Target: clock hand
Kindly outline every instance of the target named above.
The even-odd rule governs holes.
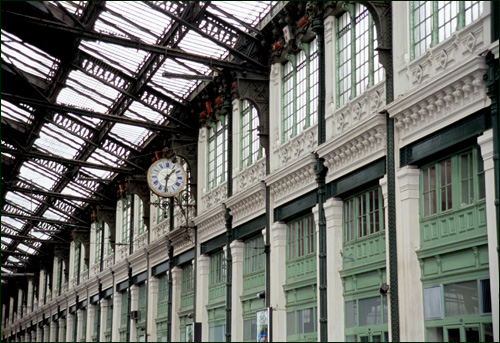
[[[167,187],[168,183],[168,181],[170,177],[175,171],[175,169],[172,169],[172,171],[166,175],[165,180],[165,187]]]

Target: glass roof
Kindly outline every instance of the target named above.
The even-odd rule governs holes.
[[[24,255],[37,254],[42,244],[41,240],[59,240],[54,234],[64,227],[61,222],[79,223],[74,215],[76,211],[89,206],[82,198],[100,198],[95,193],[99,186],[118,175],[117,171],[100,167],[122,168],[132,152],[140,153],[155,134],[152,130],[138,124],[111,122],[82,113],[89,111],[104,115],[113,115],[163,126],[169,124],[169,116],[175,108],[175,102],[186,104],[188,98],[203,81],[195,79],[163,77],[164,72],[191,75],[213,75],[213,67],[192,60],[155,54],[147,49],[133,48],[104,39],[78,40],[67,74],[60,76],[68,62],[51,55],[50,49],[44,49],[55,37],[47,38],[47,42],[17,36],[16,27],[4,27],[2,20],[1,41],[2,64],[11,68],[16,76],[25,80],[26,84],[14,90],[17,96],[29,98],[26,88],[45,87],[39,94],[57,88],[49,102],[74,109],[41,111],[37,106],[21,100],[1,100],[2,132],[5,125],[9,125],[8,139],[2,135],[2,186],[8,189],[3,196],[1,223],[2,274],[19,271],[19,265],[26,263]],[[109,1],[96,3],[84,1],[51,1],[42,3],[71,16],[75,22],[82,22],[94,13],[92,33],[107,37],[124,39],[151,47],[160,46],[191,54],[225,60],[236,43],[235,37],[228,39],[216,34],[215,21],[226,22],[232,32],[242,31],[254,35],[258,24],[278,1],[201,1],[197,2],[163,1]],[[100,11],[88,11],[89,6],[103,6]],[[50,197],[55,193],[79,198]],[[4,163],[15,168],[4,171]],[[19,239],[15,236],[31,237],[35,240]],[[28,151],[34,155],[24,155]],[[70,163],[75,160],[83,163]]]

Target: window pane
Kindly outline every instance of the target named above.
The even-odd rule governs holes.
[[[443,336],[443,328],[441,327],[430,327],[432,328],[427,328],[427,341],[430,342],[442,342],[444,341]]]
[[[454,284],[444,285],[445,316],[447,317],[463,315],[470,315],[479,314],[479,306],[477,284],[477,280],[464,282]]]
[[[442,301],[441,286],[434,286],[436,287],[424,288],[424,313],[425,319],[441,318],[443,317],[442,308]]]
[[[379,297],[375,297],[371,298],[362,299],[358,300],[359,308],[359,326],[373,325],[377,325],[382,323],[381,298]]]
[[[491,294],[490,283],[490,279],[482,279],[484,280],[480,280],[481,302],[481,314],[487,314],[491,313]]]
[[[348,301],[346,302],[345,303],[345,322],[346,328],[350,328],[358,326],[357,325],[357,308],[356,301]]]
[[[291,312],[288,312],[287,315],[287,336],[294,335],[296,332],[295,312],[296,311]]]
[[[493,328],[491,323],[487,323],[489,324],[483,324],[484,340],[486,342],[493,342]]]

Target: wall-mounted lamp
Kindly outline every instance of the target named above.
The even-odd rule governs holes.
[[[380,288],[379,291],[381,295],[385,295],[389,292],[390,286],[388,284],[384,283],[383,283]]]

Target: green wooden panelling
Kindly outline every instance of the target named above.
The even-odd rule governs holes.
[[[302,281],[311,279],[312,278],[316,278],[316,255],[312,255],[304,257],[295,260],[291,262],[287,260],[286,266],[286,270],[287,284],[291,284]]]
[[[358,273],[346,274],[342,276],[344,300],[348,301],[356,299],[378,293],[379,289],[382,284],[387,282],[387,279],[385,266],[380,266],[382,267],[366,272]]]
[[[378,261],[385,261],[386,255],[386,246],[385,231],[382,231],[359,240],[355,240],[348,243],[344,244],[342,253],[343,257],[343,269],[349,269]]]

